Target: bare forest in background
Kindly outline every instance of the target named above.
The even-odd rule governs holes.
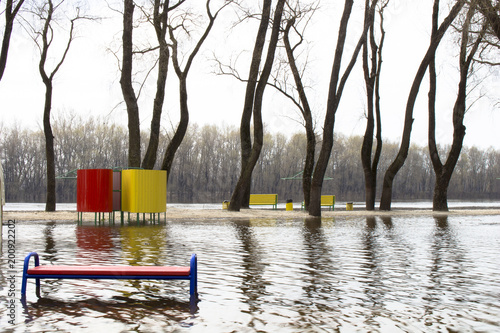
[[[217,203],[229,199],[238,179],[241,166],[239,128],[231,126],[202,126],[191,124],[179,149],[169,177],[167,201],[178,203]],[[56,175],[61,176],[75,169],[127,167],[128,158],[128,132],[126,127],[108,123],[96,118],[85,119],[72,115],[55,118],[54,124]],[[45,145],[43,131],[25,129],[18,126],[7,128],[1,126],[0,148],[2,165],[4,169],[6,202],[44,202],[46,194]],[[264,137],[264,145],[252,179],[252,193],[277,193],[280,203],[292,198],[296,203],[303,200],[301,175],[297,175],[303,169],[306,140],[305,133],[298,133],[289,137],[279,133],[267,133]],[[500,151],[492,149],[482,150],[472,147],[464,147],[451,181],[448,193],[449,199],[473,200],[477,199],[500,200]],[[337,135],[325,178],[334,178],[324,181],[323,194],[335,194],[338,201],[363,201],[365,194],[363,171],[360,159],[361,136],[346,137]],[[412,145],[406,163],[395,179],[394,200],[432,200],[435,178],[427,147]],[[76,202],[76,179],[57,178],[57,202]],[[400,147],[397,142],[385,142],[380,162],[380,170],[386,170]],[[147,133],[141,135],[142,148],[145,152]],[[283,180],[295,175],[297,180]],[[161,137],[160,142],[168,142],[168,138]],[[382,182],[383,175],[379,175],[378,182]],[[449,147],[440,147],[443,152]],[[381,196],[378,190],[377,199]]]

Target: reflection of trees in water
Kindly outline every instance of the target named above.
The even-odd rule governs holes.
[[[307,284],[303,289],[308,297],[321,298],[326,299],[330,297],[333,290],[331,283],[331,277],[338,268],[335,266],[335,262],[332,258],[332,249],[328,246],[322,225],[322,218],[307,218],[304,222],[302,233],[304,241],[304,245],[306,264],[308,268],[305,277]]]
[[[381,216],[379,222],[377,217],[366,217],[366,222],[364,230],[361,237],[362,245],[363,260],[360,267],[358,279],[362,282],[362,287],[365,297],[363,300],[364,307],[367,311],[365,324],[376,328],[380,322],[379,318],[387,315],[390,321],[391,313],[387,311],[387,303],[393,303],[402,296],[397,293],[406,288],[400,283],[402,282],[410,284],[413,275],[412,258],[414,251],[408,242],[394,231],[394,227],[392,217],[388,216]],[[399,284],[398,288],[394,288],[395,283]]]
[[[429,277],[429,284],[427,288],[427,294],[424,298],[424,304],[426,316],[430,316],[428,320],[434,320],[431,316],[435,309],[446,302],[451,301],[450,294],[454,294],[453,298],[457,297],[456,293],[462,286],[470,284],[466,277],[467,271],[465,254],[458,241],[455,236],[453,228],[449,225],[448,216],[434,216],[435,224],[430,251],[431,259]],[[468,298],[465,293],[459,297]]]
[[[45,227],[43,231],[43,235],[45,243],[45,247],[44,252],[40,259],[44,262],[50,262],[57,261],[56,250],[56,244],[55,242],[53,233],[56,226],[56,222],[48,222]]]
[[[384,276],[383,257],[381,252],[384,251],[380,244],[379,240],[380,234],[378,233],[376,217],[372,216],[366,218],[366,224],[362,240],[364,256],[361,268],[360,273],[365,275],[363,278],[365,282],[363,290],[369,303],[368,305],[374,310],[382,308],[384,305]]]
[[[335,258],[333,250],[328,244],[328,239],[325,235],[323,227],[323,223],[326,219],[316,218],[306,218],[301,231],[303,238],[303,259],[306,269],[302,269],[296,278],[304,280],[302,289],[304,293],[300,300],[295,301],[296,311],[301,316],[300,320],[293,321],[291,324],[299,329],[310,329],[311,324],[316,327],[317,323],[311,323],[311,318],[315,318],[320,321],[321,313],[325,313],[325,321],[335,317],[332,313],[338,313],[339,311],[334,301],[339,292],[337,289],[339,280],[335,278],[340,267],[339,258]]]
[[[263,261],[262,251],[257,240],[250,220],[238,221],[233,222],[236,232],[237,239],[241,242],[241,251],[238,253],[241,255],[243,272],[240,289],[246,298],[243,302],[249,305],[248,313],[253,316],[251,321],[256,320],[256,315],[262,312],[262,301],[260,298],[268,294],[266,288],[270,283],[263,278],[264,271],[267,265]]]
[[[54,236],[54,231],[57,226],[56,222],[52,221],[46,223],[43,232],[43,240],[45,244],[44,250],[39,254],[40,265],[53,264],[57,264],[61,257],[67,259],[63,253],[57,253],[57,245],[61,248],[61,244],[65,240],[58,239],[59,244],[56,243],[56,239]],[[49,295],[58,292],[61,284],[65,283],[55,279],[46,279],[48,280],[43,280],[42,287],[36,289],[37,298],[43,295]],[[32,259],[30,265],[33,265],[34,261]],[[68,250],[66,247],[64,250]]]

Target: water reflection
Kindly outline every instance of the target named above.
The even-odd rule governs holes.
[[[76,327],[96,331],[247,331],[275,332],[330,331],[410,331],[415,332],[438,331],[496,331],[500,326],[500,266],[497,261],[500,254],[500,216],[490,216],[475,220],[467,217],[350,217],[330,219],[272,220],[169,221],[163,225],[96,226],[53,223],[26,223],[18,225],[17,235],[21,238],[15,251],[23,255],[34,249],[40,253],[42,263],[77,264],[185,265],[191,253],[197,253],[199,260],[199,290],[201,302],[192,310],[186,281],[62,280],[42,280],[43,298],[37,299],[34,294],[34,282],[29,280],[25,318],[30,323],[19,323],[15,331],[68,331]],[[0,302],[6,303],[6,288],[0,290]],[[0,307],[1,326],[5,327],[4,308]],[[1,260],[1,272],[6,272],[6,260]]]
[[[387,229],[392,229],[393,225],[392,218],[391,216],[381,216],[380,218],[384,224]]]
[[[455,232],[449,222],[448,216],[434,216],[435,223],[430,250],[431,256],[429,275],[429,283],[427,289],[427,294],[423,297],[425,310],[425,321],[427,326],[431,327],[434,325],[435,313],[443,311],[443,305],[450,307],[444,311],[450,311],[453,306],[450,306],[450,297],[454,289],[467,289],[469,288],[466,276],[467,268],[462,264],[466,261],[464,253],[458,241],[455,236]],[[467,295],[453,296],[455,301],[466,301]]]
[[[120,228],[121,234],[121,245],[123,250],[125,262],[124,264],[131,265],[162,265],[165,257],[164,249],[166,249],[167,239],[167,234],[162,226],[156,225],[151,225],[147,226],[129,226],[125,228]]]
[[[45,242],[44,253],[44,254],[41,259],[52,263],[53,262],[57,261],[57,254],[54,237],[53,235],[55,227],[56,227],[56,222],[48,222],[45,227],[43,231],[43,238]]]
[[[295,300],[294,308],[298,314],[298,318],[292,322],[292,325],[301,331],[310,330],[319,324],[328,326],[331,319],[330,315],[338,311],[336,306],[339,292],[338,287],[338,282],[335,278],[339,269],[339,260],[335,256],[334,249],[329,243],[328,237],[325,233],[324,225],[328,222],[319,218],[308,218],[304,220],[301,232],[304,255],[303,253],[304,266],[295,277],[303,281],[302,289],[304,293]],[[311,313],[317,314],[312,318]]]
[[[378,238],[382,236],[378,233],[376,219],[375,217],[366,217],[366,227],[363,236],[363,249],[365,253],[364,258],[365,259],[361,267],[361,273],[364,273],[364,278],[366,281],[364,292],[368,305],[375,311],[383,307],[384,304],[383,299],[385,286],[384,286],[383,282],[385,274],[384,274],[382,262],[382,254],[383,250],[380,246]]]
[[[74,321],[84,322],[84,324],[78,328],[84,329],[86,325],[95,326],[97,331],[103,331],[96,325],[92,323],[92,318],[96,319],[100,318],[117,324],[127,331],[133,331],[137,328],[144,332],[144,326],[141,322],[155,321],[161,322],[166,326],[185,322],[188,323],[191,315],[197,311],[197,306],[195,302],[183,302],[175,299],[161,298],[150,300],[146,300],[139,302],[132,302],[127,298],[116,297],[111,300],[105,300],[92,298],[78,301],[64,301],[48,298],[40,298],[35,302],[29,304],[24,307],[25,322],[28,323],[39,318],[52,318],[51,320],[70,318]],[[60,322],[58,331],[75,329],[70,321],[65,324]],[[47,327],[42,330],[46,331]]]
[[[79,259],[88,264],[99,264],[104,262],[113,262],[114,255],[113,254],[120,245],[120,244],[114,240],[119,239],[119,231],[115,228],[104,226],[94,227],[96,226],[82,226],[80,225],[75,228],[76,243],[78,250],[77,254]]]
[[[259,221],[244,220],[242,221],[236,221],[232,222],[236,232],[236,236],[241,244],[239,253],[242,261],[241,265],[242,273],[241,282],[239,287],[245,299],[241,301],[248,306],[248,313],[251,317],[248,325],[255,326],[258,315],[262,312],[262,296],[267,295],[266,288],[269,283],[263,278],[263,274],[267,265],[263,259],[263,254],[256,237],[252,224],[257,225]]]
[[[324,305],[328,307],[326,299],[332,297],[332,292],[336,292],[329,280],[330,276],[335,275],[337,268],[334,259],[333,249],[328,245],[328,240],[324,234],[323,221],[317,218],[309,218],[304,221],[302,231],[304,250],[304,256],[306,269],[301,271],[305,283],[303,287],[306,296],[302,299],[307,301],[317,299],[324,301]]]

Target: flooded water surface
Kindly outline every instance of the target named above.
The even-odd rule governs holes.
[[[373,332],[500,332],[500,216],[474,216],[420,217],[359,218],[339,217],[334,219],[276,220],[169,221],[160,225],[103,225],[67,223],[16,221],[16,320],[9,322],[9,288],[0,289],[1,329],[16,332],[57,332],[82,331],[105,332]],[[41,264],[76,265],[189,265],[190,254],[196,253],[198,257],[198,288],[200,301],[195,304],[189,302],[189,283],[185,281],[92,280],[41,280],[41,298],[36,297],[34,281],[28,280],[26,306],[19,301],[23,258],[30,251],[39,252]],[[0,283],[8,287],[9,272],[13,268],[8,266],[7,228],[4,224]]]

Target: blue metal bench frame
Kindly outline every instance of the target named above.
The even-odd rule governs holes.
[[[33,256],[35,267],[40,266],[39,261],[39,255],[35,252],[31,252],[25,257],[24,262],[21,292],[21,297],[24,298],[26,293],[27,279],[36,279],[36,287],[38,292],[40,285],[40,279],[126,279],[147,280],[145,279],[154,280],[190,280],[190,300],[198,300],[197,285],[197,258],[196,254],[192,254],[190,261],[190,271],[189,275],[102,275],[80,274],[76,274],[72,275],[68,274],[29,274],[28,271],[30,260]]]

